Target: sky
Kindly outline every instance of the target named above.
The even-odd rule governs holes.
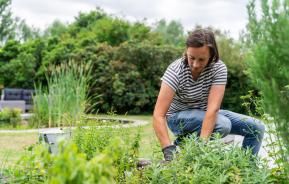
[[[56,19],[66,23],[72,22],[79,12],[88,12],[99,7],[108,13],[121,17],[130,21],[137,21],[146,20],[147,24],[150,25],[162,19],[169,21],[174,20],[181,22],[184,27],[185,31],[193,29],[195,25],[210,26],[220,29],[224,31],[229,31],[229,33],[233,38],[237,39],[241,30],[245,29],[247,21],[247,12],[246,5],[249,0],[48,0],[44,1],[40,0],[12,0],[11,9],[14,15],[26,20],[27,24],[36,28],[43,30]]]

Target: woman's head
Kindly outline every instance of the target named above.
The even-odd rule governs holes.
[[[189,62],[193,59],[196,59],[198,63],[198,59],[201,61],[205,60],[204,61],[203,63],[207,65],[208,64],[212,62],[217,62],[219,59],[219,55],[217,46],[213,32],[207,29],[197,29],[192,32],[189,35],[186,41],[186,51],[184,55],[185,55],[185,61],[188,65],[193,64]],[[199,57],[200,57],[202,58],[198,58]]]

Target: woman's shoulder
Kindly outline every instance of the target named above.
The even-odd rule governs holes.
[[[223,69],[227,69],[226,65],[222,60],[218,60],[218,61],[211,64],[211,66],[214,70]]]
[[[173,61],[168,67],[174,70],[174,71],[178,71],[182,70],[185,66],[184,58],[182,57],[180,58],[179,58]]]

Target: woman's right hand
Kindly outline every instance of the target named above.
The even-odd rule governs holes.
[[[176,147],[175,145],[171,145],[169,146],[168,146],[162,149],[162,150],[164,157],[165,161],[172,161],[174,158],[174,156],[177,150],[176,151]]]

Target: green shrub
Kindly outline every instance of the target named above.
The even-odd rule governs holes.
[[[21,122],[21,110],[16,108],[15,109],[11,109],[6,108],[2,109],[2,111],[0,111],[0,124],[3,126],[12,125],[13,128],[14,126],[14,128],[18,126]]]
[[[206,184],[225,183],[270,183],[269,177],[270,173],[265,163],[253,157],[249,151],[245,151],[240,148],[233,145],[226,145],[218,140],[214,140],[207,142],[201,141],[193,135],[191,138],[187,138],[173,161],[169,163],[160,163],[157,161],[150,167],[146,168],[139,173],[135,173],[130,179],[134,181],[138,180],[141,183],[153,183],[157,184],[178,183],[202,183]]]
[[[95,83],[91,90],[100,95],[99,102],[95,107],[97,109],[101,112],[105,112],[110,111],[112,107],[119,113],[143,113],[152,112],[154,104],[157,97],[161,82],[160,79],[168,65],[176,59],[181,56],[182,50],[171,46],[158,46],[150,42],[135,42],[134,41],[122,43],[118,48],[113,48],[103,45],[99,46],[94,53],[97,53],[97,57],[92,61],[94,72],[91,77],[95,79]]]
[[[140,133],[131,134],[131,130],[123,129],[118,129],[104,128],[100,129],[92,128],[87,129],[79,128],[75,133],[73,139],[69,141],[61,142],[59,145],[59,152],[56,154],[50,154],[46,145],[42,144],[35,145],[28,148],[26,154],[20,158],[17,164],[7,175],[10,183],[55,183],[60,184],[71,183],[76,184],[89,183],[125,183],[126,179],[126,172],[134,170],[135,168],[139,145],[140,137]]]
[[[115,180],[121,183],[125,181],[126,177],[124,172],[130,171],[134,169],[136,165],[136,160],[138,157],[138,153],[140,137],[139,131],[138,133],[133,133],[129,130],[121,128],[122,129],[104,128],[94,128],[92,127],[88,129],[83,129],[81,128],[77,130],[74,137],[74,141],[78,147],[80,151],[86,154],[88,161],[97,155],[102,153],[108,155],[113,159],[113,165],[116,170],[117,174]]]
[[[65,184],[66,183],[80,184],[83,183],[113,183],[114,181],[115,170],[113,166],[113,159],[109,155],[100,153],[101,154],[96,155],[91,159],[87,161],[85,153],[78,152],[77,146],[73,143],[67,146],[61,145],[62,149],[60,149],[60,153],[53,158],[53,162],[51,166],[48,170],[48,178],[47,183]]]
[[[59,145],[59,153],[55,155],[50,154],[46,146],[42,145],[38,145],[31,149],[31,153],[24,156],[19,160],[18,165],[12,172],[12,177],[10,177],[9,183],[32,183],[30,184],[39,183],[49,183],[62,184],[71,183],[75,184],[90,183],[114,183],[115,170],[113,166],[113,159],[109,155],[103,154],[99,154],[89,160],[86,159],[86,155],[78,150],[77,146],[73,143],[64,143]]]
[[[40,183],[44,183],[45,180],[47,180],[47,170],[53,161],[52,155],[48,152],[48,148],[45,146],[41,144],[37,145],[31,146],[26,149],[26,153],[19,159],[14,168],[12,168],[7,177],[8,177],[9,183],[17,183],[22,184],[31,183],[29,184],[36,183],[34,184]]]
[[[248,90],[252,90],[254,88],[249,81],[249,77],[245,73],[246,68],[245,61],[245,54],[242,48],[243,45],[238,41],[234,40],[224,33],[222,34],[216,34],[217,41],[219,50],[220,58],[226,65],[228,69],[228,76],[225,94],[222,104],[222,108],[231,110],[232,111],[240,113],[245,113],[245,109],[241,106],[242,102],[241,96],[246,95]]]

